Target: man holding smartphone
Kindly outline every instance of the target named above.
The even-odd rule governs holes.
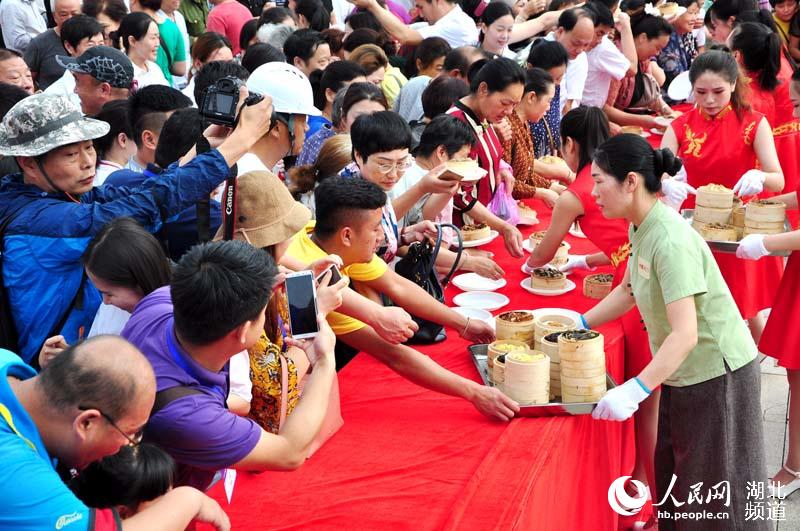
[[[421,317],[456,329],[462,337],[474,342],[487,342],[494,339],[494,333],[487,324],[471,322],[437,301],[416,285],[393,272],[375,253],[384,240],[381,222],[382,207],[386,204],[386,195],[380,187],[362,178],[331,177],[321,182],[316,190],[316,222],[294,238],[287,253],[307,265],[330,254],[339,255],[343,262],[342,274],[347,276],[364,290],[386,295],[412,313]],[[371,327],[343,313],[333,312],[327,317],[338,339],[355,349],[372,355],[412,382],[435,391],[468,399],[484,416],[509,421],[519,409],[518,405],[495,388],[484,386],[448,371],[423,354],[405,345],[388,343]]]
[[[229,360],[236,354],[253,346],[264,331],[266,306],[280,277],[274,261],[268,253],[245,242],[235,241],[219,241],[195,246],[186,253],[174,270],[170,286],[158,289],[140,301],[121,335],[142,350],[154,368],[157,384],[156,404],[145,430],[145,440],[156,443],[173,456],[179,466],[177,484],[206,489],[218,470],[229,468],[252,471],[289,470],[299,467],[306,459],[310,446],[320,429],[324,418],[335,372],[334,348],[335,337],[324,317],[342,299],[334,300],[317,315],[318,331],[312,341],[287,338],[287,342],[304,350],[313,370],[306,378],[303,393],[296,406],[277,434],[265,431],[252,419],[239,416],[226,408],[229,383]]]

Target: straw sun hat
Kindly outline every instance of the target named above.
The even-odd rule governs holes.
[[[287,240],[304,228],[311,218],[310,210],[295,200],[280,179],[269,171],[254,171],[240,175],[237,180],[236,219],[233,236],[235,240],[245,241],[258,248],[268,247]],[[221,240],[223,236],[223,227],[221,226],[215,236],[214,240]]]

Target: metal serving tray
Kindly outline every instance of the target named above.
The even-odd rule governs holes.
[[[570,403],[566,404],[558,402],[551,402],[547,404],[528,405],[520,404],[520,410],[517,416],[522,417],[546,417],[561,416],[582,415],[591,414],[598,402],[578,403]],[[489,380],[487,370],[487,358],[488,344],[477,344],[467,347],[476,368],[485,385],[490,386],[494,386]],[[611,376],[607,373],[607,388],[610,389],[616,387],[616,383]]]
[[[707,243],[712,250],[725,253],[731,253],[735,254],[739,246],[739,242],[707,240]],[[681,212],[682,216],[690,222],[693,220],[694,209],[683,209]],[[778,251],[770,253],[771,256],[789,256],[790,252],[788,251]],[[792,230],[792,229],[788,219],[786,219],[784,223],[784,229],[786,233]]]

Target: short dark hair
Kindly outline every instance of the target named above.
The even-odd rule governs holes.
[[[473,146],[476,141],[475,133],[465,122],[451,115],[440,115],[433,119],[422,132],[416,154],[428,158],[440,146],[444,147],[449,157],[451,157],[466,145]]]
[[[100,111],[94,118],[108,123],[110,127],[109,132],[105,135],[93,140],[94,146],[98,156],[98,164],[102,158],[104,158],[120,133],[124,133],[130,140],[133,140],[133,132],[129,117],[129,108],[127,100],[113,100],[104,104]]]
[[[353,216],[362,211],[373,211],[381,208],[385,205],[387,198],[386,193],[377,185],[362,178],[357,178],[334,176],[321,181],[315,190],[315,208],[316,222],[313,234],[322,239],[326,239],[332,236],[342,227],[352,220]]]
[[[295,14],[304,16],[308,22],[311,29],[318,32],[330,27],[331,17],[330,12],[323,4],[320,0],[296,0],[295,7]]]
[[[323,70],[317,70],[312,73],[309,79],[314,90],[314,106],[322,111],[325,107],[327,102],[326,95],[326,90],[331,89],[335,94],[349,82],[358,77],[367,75],[364,69],[358,64],[352,61],[343,60],[345,61],[336,61],[330,64]]]
[[[256,320],[264,310],[269,300],[278,270],[270,254],[245,242],[232,240],[203,243],[193,247],[183,256],[174,269],[171,284],[171,294],[176,332],[189,342],[198,345],[206,345],[218,340],[245,322]]]
[[[39,374],[37,383],[43,394],[48,405],[59,411],[65,411],[81,407],[99,408],[112,419],[121,419],[128,411],[129,406],[135,402],[138,386],[134,374],[109,368],[103,364],[94,363],[88,360],[79,360],[78,356],[82,350],[92,343],[103,339],[108,340],[108,336],[95,336],[82,342],[71,345],[50,361]],[[117,341],[126,341],[119,337]]]
[[[557,24],[557,27],[562,28],[566,31],[572,31],[581,18],[589,18],[594,25],[595,21],[595,16],[593,12],[585,9],[576,7],[563,11],[559,17]]]
[[[614,28],[615,24],[613,14],[608,6],[598,0],[591,0],[583,6],[585,10],[592,12],[594,19],[595,26],[602,26],[610,28]]]
[[[646,14],[632,22],[632,33],[634,37],[644,33],[648,39],[654,39],[664,35],[671,35],[673,31],[673,26],[662,17]]]
[[[241,65],[251,74],[261,65],[271,62],[285,62],[286,58],[282,51],[274,46],[264,43],[257,43],[247,48],[241,61]]]
[[[1,62],[16,58],[23,58],[22,54],[21,54],[15,50],[4,48],[0,48],[0,62]]]
[[[344,32],[336,28],[329,28],[321,32],[321,33],[326,42],[329,44],[330,50],[332,55],[338,55],[342,51],[345,34]]]
[[[0,83],[0,120],[2,120],[11,108],[17,103],[30,95],[28,92],[18,86],[5,83]]]
[[[473,46],[462,46],[453,49],[445,55],[444,68],[445,71],[450,72],[454,70],[458,70],[461,76],[466,79],[471,66],[475,61],[470,60],[477,55],[481,55],[482,50]]]
[[[375,101],[381,103],[388,110],[388,104],[384,95],[380,88],[371,83],[365,82],[352,83],[348,88],[343,99],[341,117],[345,119],[351,108],[358,103],[362,101]]]
[[[142,7],[156,11],[161,10],[162,0],[139,0],[139,3]]]
[[[203,130],[203,124],[199,109],[191,107],[177,110],[167,119],[162,128],[155,153],[155,163],[162,168],[166,168],[177,161],[187,153],[196,143]]]
[[[260,28],[262,25],[271,23],[274,24],[282,24],[287,19],[291,19],[296,22],[296,16],[292,11],[285,7],[276,6],[263,11],[261,15],[258,19],[258,27]]]
[[[404,66],[404,73],[409,79],[418,75],[417,60],[421,63],[423,67],[428,67],[437,59],[441,57],[445,57],[450,53],[452,49],[449,43],[444,39],[440,37],[428,37],[421,42],[416,48],[411,58],[407,60]]]
[[[131,217],[119,217],[106,224],[92,239],[87,247],[82,259],[84,267],[95,276],[112,285],[133,289],[139,289],[145,296],[168,284],[170,279],[170,263],[157,239]]]
[[[369,28],[359,28],[344,37],[343,48],[347,53],[351,52],[363,44],[378,44],[379,38],[379,32]]]
[[[470,81],[470,89],[471,93],[476,93],[482,83],[486,84],[489,93],[500,92],[506,90],[510,85],[517,84],[525,85],[525,71],[514,61],[507,58],[496,58],[486,62]]]
[[[382,25],[375,15],[368,11],[353,10],[345,19],[345,24],[350,26],[350,28],[354,31],[358,29],[365,28],[371,29],[377,32],[381,32],[384,29]]]
[[[258,18],[252,18],[245,23],[240,30],[239,41],[239,46],[241,50],[246,50],[249,48],[249,44],[252,39],[256,37],[259,27],[260,27]]]
[[[214,84],[224,77],[234,77],[246,82],[250,74],[243,66],[231,61],[212,61],[204,65],[194,78],[195,82],[194,93],[195,101],[198,108],[202,108],[204,96],[208,87]]]
[[[565,47],[560,43],[556,41],[551,41],[542,38],[534,41],[530,49],[527,61],[531,67],[537,67],[546,70],[560,66],[566,66],[569,61],[569,56]]]
[[[469,87],[466,82],[461,79],[448,76],[439,76],[431,81],[423,91],[421,97],[421,102],[424,116],[430,119],[445,113],[457,101],[466,96],[469,92]]]
[[[206,63],[207,59],[215,52],[221,48],[226,47],[233,51],[232,44],[226,36],[216,32],[205,32],[195,40],[191,48],[191,56],[192,62],[198,60],[202,64]]]
[[[799,1],[797,0],[769,0],[770,5],[773,9],[779,4],[787,2],[793,2],[797,3]]]
[[[411,133],[408,123],[398,114],[391,111],[381,111],[366,115],[359,116],[351,126],[350,133],[354,153],[359,154],[365,163],[372,154],[392,151],[399,149],[410,149],[412,141]]]
[[[103,458],[90,464],[68,482],[68,486],[83,503],[92,508],[115,508],[119,506],[135,509],[140,503],[153,500],[163,495],[172,488],[176,480],[176,466],[172,457],[158,446],[148,443],[141,443],[135,447],[126,445],[115,454]]]
[[[123,0],[84,0],[82,4],[82,12],[87,15],[96,19],[101,14],[105,14],[112,20],[119,23],[129,11]]]
[[[327,44],[321,33],[312,29],[301,29],[294,32],[286,41],[283,47],[283,51],[289,64],[294,64],[294,59],[298,57],[305,62],[308,62],[316,52],[319,46],[323,44]]]
[[[84,38],[90,38],[96,35],[103,35],[103,26],[95,19],[86,15],[81,14],[72,17],[63,23],[61,30],[61,36],[62,44],[69,43],[71,47],[76,48]]]
[[[136,145],[141,148],[142,142],[142,133],[147,130],[159,133],[166,119],[166,113],[182,108],[190,107],[192,103],[190,99],[174,88],[162,85],[149,85],[135,92],[129,99],[129,116]]]

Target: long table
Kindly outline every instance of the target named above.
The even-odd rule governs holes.
[[[631,471],[634,457],[632,420],[624,423],[596,421],[589,416],[515,419],[505,424],[484,418],[466,400],[440,395],[412,384],[362,352],[338,374],[344,427],[296,472],[239,473],[230,505],[220,483],[209,491],[229,514],[234,529],[251,530],[458,530],[615,530],[618,516],[608,506],[607,490],[612,480]],[[516,309],[559,307],[585,311],[597,302],[582,296],[582,272],[569,275],[578,288],[560,297],[535,296],[521,289],[521,261],[509,257],[500,238],[481,248],[495,253],[495,261],[504,268],[507,286],[499,291],[511,298],[511,304],[493,313]],[[450,329],[444,343],[418,348],[447,369],[476,381],[481,381],[465,347],[469,345]],[[604,334],[608,370],[619,383],[623,374],[623,333],[616,321],[598,329]],[[524,236],[549,225],[550,210],[536,200],[530,202],[542,221],[536,227],[522,227]],[[572,254],[584,254],[596,250],[589,241],[568,236]],[[446,289],[447,304],[461,291],[453,285]]]

